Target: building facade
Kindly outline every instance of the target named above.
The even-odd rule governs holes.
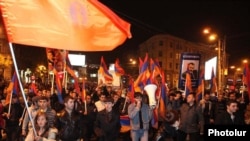
[[[7,39],[4,33],[4,30],[2,22],[0,22],[0,78],[1,80],[10,81],[13,73],[13,63],[9,47]]]
[[[148,53],[149,57],[154,59],[157,58],[161,67],[163,70],[165,74],[165,79],[169,86],[172,87],[177,87],[178,89],[180,71],[181,55],[183,53],[197,53],[201,55],[200,65],[200,69],[204,69],[206,61],[216,56],[218,51],[215,50],[215,45],[211,46],[212,45],[206,45],[204,44],[191,42],[174,36],[167,34],[163,34],[159,35],[155,35],[139,45],[139,49],[138,52],[140,56],[145,56],[146,53]],[[227,59],[225,59],[222,64],[227,67]]]

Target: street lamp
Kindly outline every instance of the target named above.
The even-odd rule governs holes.
[[[212,41],[217,40],[217,53],[218,57],[217,61],[218,67],[218,92],[221,92],[222,88],[222,76],[224,73],[226,57],[226,55],[225,48],[226,50],[225,41],[225,37],[224,40],[221,40],[218,36],[217,34],[213,33],[211,33],[211,29],[209,28],[205,28],[203,31],[204,34],[209,35],[209,40]],[[224,41],[223,43],[221,42]]]

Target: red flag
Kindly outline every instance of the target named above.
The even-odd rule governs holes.
[[[125,73],[124,69],[120,66],[119,59],[117,58],[114,65],[115,73],[118,75],[124,75]]]
[[[242,79],[243,84],[248,85],[248,79],[249,71],[248,64],[246,63],[244,64],[243,77],[243,81]]]
[[[166,83],[165,80],[165,75],[163,71],[162,72],[161,74],[162,78],[161,88],[160,95],[159,103],[160,101],[159,106],[159,113],[162,118],[165,118],[166,114],[166,103],[167,91],[165,83]]]
[[[18,95],[20,90],[19,87],[19,85],[16,73],[14,71],[14,74],[13,74],[11,82],[10,82],[8,87],[7,88],[7,94],[5,104],[11,103],[10,102],[12,93],[13,94],[14,94]]]
[[[57,72],[54,68],[55,79],[56,87],[57,87],[57,91],[58,101],[61,103],[63,103],[62,92],[62,88],[63,90],[62,86],[62,82],[61,81],[62,77],[64,77],[62,73],[61,72]]]
[[[82,85],[82,96],[81,94],[82,97],[81,98],[83,102],[86,100],[86,93],[85,84],[85,80],[83,78]]]
[[[189,71],[187,71],[186,75],[186,79],[185,82],[186,80],[185,85],[185,94],[186,96],[189,95],[190,92],[192,92],[192,86],[191,77]]]
[[[216,78],[214,73],[214,69],[212,66],[212,70],[211,74],[212,72],[211,76],[210,85],[211,85],[210,89],[211,93],[216,93],[217,91],[217,87]]]
[[[249,99],[250,99],[250,74],[249,67],[247,63],[244,64],[243,77],[243,84],[246,85]]]
[[[205,70],[201,71],[199,79],[198,86],[196,94],[196,100],[197,102],[202,99],[204,92],[204,71]]]
[[[151,58],[150,61],[151,76],[152,78],[151,79],[153,83],[157,83],[158,82],[154,82],[156,81],[156,77],[161,74],[161,69],[159,64],[158,61],[154,60]]]
[[[77,93],[80,94],[80,89],[77,76],[76,75],[73,69],[71,69],[67,64],[66,68],[67,72],[73,77],[74,81],[74,88],[75,88]]]
[[[23,0],[19,1],[7,0],[1,0],[0,6],[9,42],[20,44],[43,47],[50,47],[60,49],[80,51],[108,51],[112,50],[123,43],[127,38],[131,38],[130,28],[130,24],[119,17],[107,7],[97,0],[31,0]]]
[[[134,101],[134,95],[135,91],[134,86],[134,81],[131,77],[130,79],[129,82],[129,87],[128,91],[129,93],[129,97],[132,104]]]
[[[98,71],[98,73],[102,74],[104,77],[105,81],[112,81],[113,80],[113,76],[109,73],[105,62],[103,56],[101,58],[101,63],[100,67]]]

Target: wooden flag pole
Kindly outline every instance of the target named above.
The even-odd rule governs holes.
[[[20,80],[20,76],[18,72],[18,69],[15,56],[13,48],[12,43],[9,43],[10,50],[12,57],[13,62],[16,74],[19,84],[22,96],[23,96],[23,98],[26,108],[28,109],[29,105],[28,107],[28,103],[24,92],[23,86]],[[32,117],[30,112],[31,111],[27,110],[31,124],[32,124],[32,126],[35,136],[37,136],[37,133],[35,129],[34,122],[32,119]]]

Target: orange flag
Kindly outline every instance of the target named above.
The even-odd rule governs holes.
[[[108,51],[112,50],[123,43],[127,38],[131,38],[130,28],[130,24],[119,17],[107,7],[97,0],[23,0],[19,1],[7,0],[1,0],[0,5],[2,15],[7,35],[9,42],[20,44],[42,47],[49,47],[59,49],[78,51]]]
[[[82,86],[82,93],[81,97],[82,95],[81,100],[84,102],[86,99],[86,94],[85,81],[83,77]]]

